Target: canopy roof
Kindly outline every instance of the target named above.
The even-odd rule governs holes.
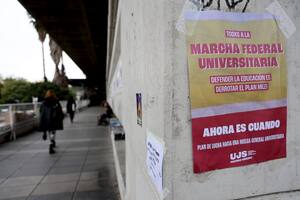
[[[107,47],[107,24],[108,4],[108,0],[18,0],[27,10],[33,18],[40,22],[49,35],[54,39],[79,67],[87,77],[87,83],[100,89],[105,90],[106,51]]]

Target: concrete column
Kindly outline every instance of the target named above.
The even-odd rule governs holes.
[[[9,105],[9,117],[11,130],[11,134],[10,139],[12,140],[16,140],[15,124],[15,115],[13,105]]]
[[[246,166],[213,171],[194,175],[193,169],[190,105],[189,95],[185,35],[176,29],[176,24],[186,0],[165,0],[155,1],[125,0],[120,2],[120,21],[122,73],[123,86],[117,95],[111,97],[115,113],[122,113],[120,118],[126,133],[126,200],[157,200],[163,198],[167,200],[232,199],[248,198],[253,199],[299,199],[300,181],[300,155],[299,150],[300,136],[297,125],[300,120],[300,92],[299,88],[300,72],[300,37],[299,28],[300,21],[299,2],[295,0],[286,1],[282,0],[278,1],[296,26],[297,30],[287,41],[286,55],[288,66],[288,117],[287,148],[288,154],[287,158]],[[164,191],[163,195],[159,194],[147,172],[146,157],[146,140],[148,131],[150,131],[165,144],[165,153],[163,169],[163,185]],[[266,12],[266,8],[273,0],[262,1],[258,0],[243,1],[234,8],[229,9],[224,0],[220,0],[220,9],[233,12],[241,12],[246,7],[246,12]],[[135,97],[137,93],[142,93],[143,126],[137,125],[136,102]],[[218,9],[218,1],[213,1],[206,9]]]

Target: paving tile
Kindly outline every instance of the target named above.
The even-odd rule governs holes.
[[[107,164],[101,163],[97,163],[95,164],[86,164],[83,169],[82,171],[85,172],[93,171],[97,171],[97,170],[102,172],[105,171],[107,171],[103,173],[110,172],[110,173],[113,171],[109,169],[112,168],[110,169],[114,169],[114,163],[105,163]]]
[[[65,154],[60,157],[59,161],[82,161],[86,159],[86,152],[80,152],[83,154],[75,155],[67,155]]]
[[[71,143],[68,147],[70,148],[85,147],[89,147],[89,142],[73,142],[75,143]]]
[[[43,170],[41,169],[47,170],[45,169],[50,169],[50,167],[52,167],[55,162],[51,161],[52,162],[42,162],[32,161],[31,163],[27,163],[22,166],[21,169],[21,170],[25,169],[24,170],[28,169],[26,170],[34,169],[39,170],[37,169]]]
[[[40,184],[34,191],[32,195],[34,196],[37,195],[57,194],[62,193],[71,193],[75,191],[75,189],[77,182],[75,181],[71,181],[73,182],[68,182],[54,183],[50,183]]]
[[[22,167],[23,162],[21,161],[8,161],[6,158],[3,162],[2,160],[1,163],[0,169],[1,171],[5,170],[3,171],[8,170],[15,170],[19,168],[21,165]]]
[[[1,185],[0,187],[6,187],[10,186],[12,187],[21,186],[32,185],[36,185],[40,182],[43,177],[41,176],[26,176],[28,177],[24,177],[10,178],[6,179]]]
[[[26,150],[19,151],[14,154],[23,155],[27,155],[25,154],[29,155],[27,154],[31,155],[29,154],[35,154],[43,152],[43,153],[47,153],[49,151],[46,149],[24,149]]]
[[[49,155],[48,155],[44,157],[35,157],[29,160],[25,163],[23,164],[26,165],[33,165],[34,167],[34,164],[42,164],[47,165],[45,164],[49,165],[52,164],[57,161],[58,158],[53,157]]]
[[[0,178],[3,178],[1,179],[5,178],[4,179],[7,178],[13,174],[18,170],[14,169],[5,169],[7,170],[0,169]]]
[[[40,195],[30,196],[30,197],[26,199],[29,200],[71,200],[73,193],[59,193],[61,194],[56,194]]]
[[[100,162],[101,161],[104,159],[104,160],[109,159],[107,160],[111,160],[111,156],[109,155],[88,155],[87,158],[87,160],[96,161]],[[113,154],[112,155],[113,157]]]
[[[86,160],[85,165],[85,166],[88,165],[98,165],[96,164],[101,165],[107,165],[112,164],[110,165],[114,164],[114,160],[110,159],[112,158],[108,159],[107,158],[105,159],[96,159],[94,160],[90,159]]]
[[[10,198],[6,200],[26,200],[26,197],[20,197],[16,198]]]
[[[87,191],[96,191],[102,189],[100,185],[98,184],[98,180],[89,180],[87,181],[81,181],[79,182],[77,187],[76,190],[76,191],[80,192]]]
[[[111,153],[109,154],[113,154],[113,151],[110,149],[96,149],[94,148],[89,150],[89,155],[96,155],[107,154]]]
[[[81,156],[85,157],[86,156],[86,152],[82,152],[78,151],[80,152],[65,152],[63,155],[63,157],[77,156]]]
[[[81,169],[83,165],[83,162],[80,163],[76,162],[66,162],[64,163],[60,163],[56,164],[51,168],[69,168],[67,167],[73,168],[77,168]]]
[[[98,160],[86,160],[84,164],[86,165],[84,166],[88,165],[92,165],[99,164],[100,161]]]
[[[85,159],[85,155],[75,156],[65,156],[63,155],[59,160],[59,162],[83,162]]]
[[[53,175],[49,175],[45,176],[42,182],[41,182],[42,184],[47,183],[53,183],[64,182],[77,181],[79,179],[80,175],[80,173],[74,173],[72,174],[67,174]]]
[[[7,155],[0,155],[0,161],[1,161],[7,158]]]
[[[77,166],[73,167],[65,167],[53,168],[49,171],[48,175],[63,174],[68,174],[77,173],[81,171],[81,166]]]
[[[82,172],[80,176],[80,181],[81,181],[93,180],[98,179],[102,177],[99,177],[99,172],[97,171],[92,171],[90,172]]]
[[[23,170],[23,168],[19,170],[14,173],[11,177],[15,177],[32,176],[42,176],[46,175],[49,170],[49,168],[24,168]]]
[[[74,200],[92,200],[96,199],[107,200],[119,200],[119,197],[117,193],[110,192],[103,190],[105,191],[95,191],[83,192],[79,192],[75,194]]]
[[[81,152],[79,151],[83,152],[87,152],[89,148],[87,147],[76,147],[72,148],[67,148],[67,151],[72,152],[79,152],[77,151]]]
[[[85,166],[82,171],[83,172],[88,172],[95,171],[99,170],[101,166],[99,165],[88,165],[90,166]]]
[[[0,190],[0,199],[6,199],[20,197],[25,197],[29,195],[33,190],[35,187],[35,185],[29,185],[29,186],[11,187],[1,187]]]
[[[3,149],[0,153],[1,156],[7,156],[5,157],[12,155],[18,151],[16,150],[5,150]]]
[[[82,166],[84,162],[83,160],[74,160],[70,161],[66,160],[62,160],[57,162],[56,162],[54,166],[53,165],[54,169],[56,167],[69,167]]]
[[[56,160],[57,158],[56,154],[52,155],[47,154],[43,153],[39,153],[35,155],[32,159],[36,159],[47,160]]]

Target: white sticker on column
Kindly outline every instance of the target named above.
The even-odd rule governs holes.
[[[148,169],[148,173],[157,189],[160,195],[162,195],[163,191],[163,164],[164,150],[164,146],[162,142],[160,141],[148,130],[147,133],[147,142],[146,140],[147,156],[146,161]]]
[[[185,12],[188,11],[193,10],[197,11],[197,9],[196,5],[191,2],[192,1],[187,0],[186,1],[183,7],[180,15],[176,23],[176,28],[179,32],[184,33],[186,32],[185,27]]]
[[[287,39],[288,38],[292,36],[292,35],[296,30],[296,26],[286,13],[277,0],[276,0],[270,4],[266,9],[268,12],[275,16],[281,30]]]

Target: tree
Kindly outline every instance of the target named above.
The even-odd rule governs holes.
[[[67,88],[67,89],[62,88],[50,82],[41,82],[31,83],[23,79],[6,78],[2,82],[2,87],[0,83],[0,103],[19,103],[32,102],[32,97],[37,97],[39,101],[43,101],[46,91],[50,89],[54,91],[56,95],[59,100],[67,100],[70,95],[73,95],[71,91]]]
[[[70,94],[71,96],[72,94],[72,93],[69,89],[65,89],[60,87],[53,83],[49,82],[36,82],[38,83],[33,83],[31,86],[31,95],[38,98],[39,101],[42,101],[44,98],[46,91],[50,89],[51,90],[53,90],[59,100],[67,100]]]
[[[0,102],[3,103],[12,103],[27,102],[31,102],[32,98],[28,92],[30,88],[30,83],[27,81],[23,79],[18,79],[8,78],[3,80],[3,84],[1,90],[1,97]]]

